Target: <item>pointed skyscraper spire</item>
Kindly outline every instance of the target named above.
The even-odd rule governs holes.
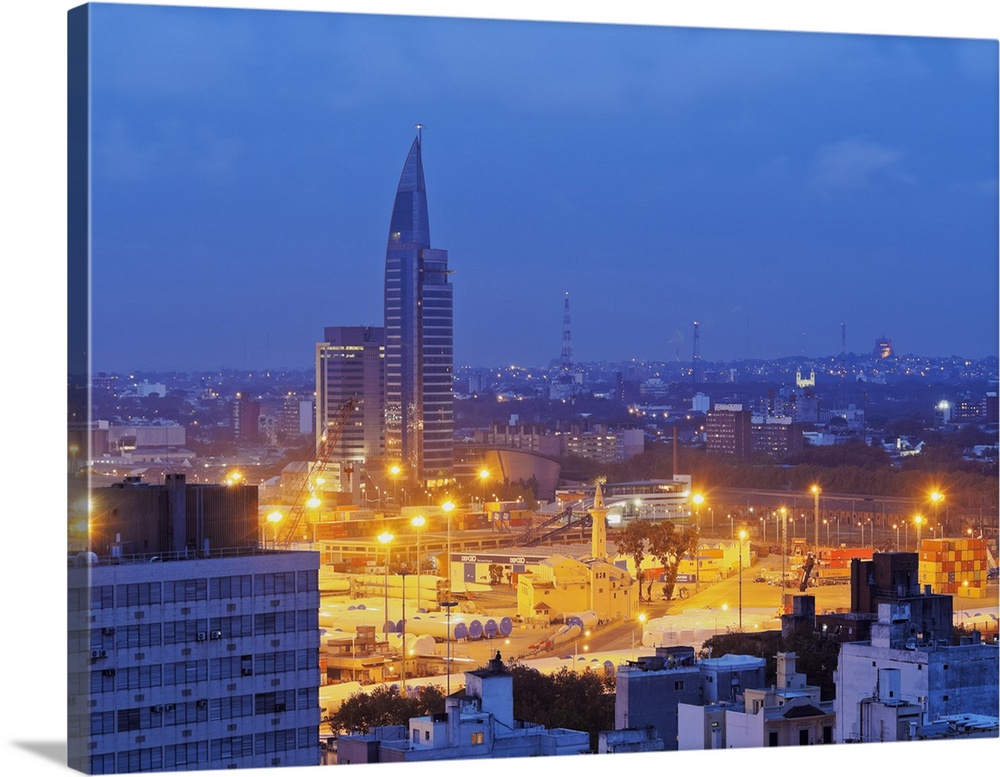
[[[389,248],[411,245],[422,247],[430,247],[430,239],[426,190],[422,162],[420,130],[423,126],[418,124],[418,134],[412,143],[405,162],[398,185],[391,218],[389,238]]]
[[[452,336],[453,302],[447,251],[431,248],[426,190],[422,162],[422,124],[417,124],[417,133],[406,157],[393,204],[386,256],[384,304],[385,320],[385,455],[388,461],[405,469],[404,479],[414,478],[421,486],[450,483],[453,472],[453,367]]]

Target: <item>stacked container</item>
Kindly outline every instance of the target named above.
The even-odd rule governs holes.
[[[920,542],[918,580],[922,587],[929,586],[934,593],[941,593],[973,598],[985,598],[988,565],[985,539],[971,538],[958,538],[925,539]]]

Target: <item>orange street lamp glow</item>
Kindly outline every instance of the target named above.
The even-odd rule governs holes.
[[[283,515],[280,511],[274,510],[266,516],[266,520],[272,524],[274,528],[274,535],[272,548],[276,547],[278,529],[278,525],[283,519]]]

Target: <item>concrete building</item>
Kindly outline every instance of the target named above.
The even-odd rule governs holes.
[[[184,474],[167,474],[164,484],[147,484],[137,477],[129,477],[109,487],[92,489],[89,527],[89,550],[101,556],[124,558],[131,556],[146,557],[211,552],[216,549],[255,548],[258,542],[257,487],[248,485],[188,484]]]
[[[751,425],[751,450],[756,453],[764,453],[780,457],[803,450],[805,441],[803,424],[795,423],[792,418],[786,416],[780,417],[766,416],[768,417],[753,417]]]
[[[222,553],[156,563],[139,560],[130,563],[86,553],[69,571],[68,647],[69,651],[68,698],[69,766],[90,774],[279,766],[312,765],[320,763],[319,704],[318,552],[266,553],[250,547]]]
[[[333,489],[351,493],[354,503],[360,503],[362,476],[367,462],[380,459],[384,454],[385,331],[380,327],[325,327],[324,341],[316,344],[316,434],[317,448],[345,402],[353,400],[353,409],[340,428],[338,439],[329,456],[332,474],[337,481]]]
[[[833,703],[821,701],[819,687],[807,685],[805,674],[795,672],[795,653],[779,653],[777,657],[777,678],[775,686],[768,688],[761,684],[743,691],[742,696],[734,693],[730,700],[720,700],[701,706],[679,704],[679,746],[681,750],[831,744],[834,740],[834,718]]]
[[[281,440],[292,441],[308,436],[313,436],[315,428],[315,403],[313,397],[294,393],[289,393],[283,398],[279,432]]]
[[[707,704],[733,703],[744,688],[763,686],[765,663],[763,659],[743,656],[730,656],[696,662],[694,647],[656,647],[655,655],[642,657],[618,667],[616,681],[615,730],[653,728],[667,750],[679,750],[679,708],[683,705],[703,706]]]
[[[237,393],[230,403],[230,426],[233,440],[246,443],[257,443],[259,436],[258,424],[261,412],[260,402],[252,397],[242,393]]]
[[[407,726],[391,726],[377,729],[368,734],[341,736],[338,743],[338,764],[434,761],[441,760],[570,755],[590,752],[589,735],[585,732],[563,729],[548,729],[540,725],[515,720],[513,712],[513,678],[504,666],[499,654],[484,668],[465,673],[465,689],[446,697],[444,714],[412,718]]]
[[[745,410],[742,404],[718,404],[706,414],[705,430],[706,452],[711,453],[746,458],[751,452],[751,414],[749,410]]]
[[[605,561],[586,560],[554,555],[548,557],[531,571],[520,573],[517,578],[518,615],[527,622],[542,621],[558,618],[562,613],[592,610],[600,614],[602,619],[619,619],[628,618],[638,611],[638,589],[636,580],[626,570]]]
[[[925,721],[955,715],[996,716],[1000,697],[998,690],[998,646],[985,644],[975,638],[966,639],[960,645],[949,645],[940,633],[911,621],[911,603],[881,603],[878,608],[878,622],[871,625],[871,640],[842,644],[834,679],[836,686],[835,710],[837,717],[835,738],[837,742],[881,741],[885,736],[885,727],[880,724],[874,727],[868,713],[872,702],[886,696],[881,683],[890,682],[899,692],[892,697],[920,707]],[[898,675],[884,675],[881,670],[898,670]]]
[[[913,638],[922,642],[952,644],[953,600],[951,595],[934,593],[920,587],[918,573],[919,567],[918,554],[909,552],[875,553],[870,560],[851,559],[851,612],[878,615],[882,604],[907,604],[909,608],[909,620]]]
[[[431,247],[426,190],[422,160],[421,129],[410,147],[396,192],[390,223],[385,266],[384,307],[385,345],[385,447],[387,460],[398,462],[421,488],[443,485],[453,480],[453,298],[447,251]]]
[[[629,619],[638,609],[638,581],[622,566],[610,563],[607,548],[607,516],[609,511],[604,502],[601,485],[597,484],[595,491],[594,503],[590,509],[591,521],[591,545],[589,557],[578,559],[556,556],[546,559],[535,574],[527,573],[518,576],[518,616],[527,621],[557,617],[565,613],[593,611],[600,620]]]
[[[605,425],[597,425],[594,429],[586,431],[574,431],[562,436],[564,453],[605,463],[619,463],[625,461],[644,451],[644,434],[642,429],[629,429],[611,430]]]

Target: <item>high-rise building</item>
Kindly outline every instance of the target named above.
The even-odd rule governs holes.
[[[384,299],[385,335],[385,453],[389,462],[398,462],[406,474],[422,485],[437,485],[451,481],[453,465],[453,295],[449,275],[447,251],[431,248],[426,191],[422,162],[420,125],[409,151],[398,185],[391,217],[386,257]]]
[[[367,464],[384,454],[383,416],[384,410],[385,342],[384,329],[380,327],[325,327],[324,342],[316,344],[316,376],[317,444],[330,423],[334,421],[343,403],[349,400],[354,402],[353,410],[345,420],[329,457],[340,477],[339,490],[359,492],[361,478],[348,476]]]
[[[705,425],[706,435],[706,450],[710,453],[721,454],[743,458],[747,457],[751,449],[751,415],[749,410],[745,410],[741,404],[716,404],[713,410],[707,412]]]
[[[68,764],[88,774],[305,765],[319,764],[319,553],[263,549],[259,540],[257,487],[244,484],[187,484],[184,474],[168,474],[164,484],[145,484],[133,477],[108,488],[93,489],[86,550],[71,557],[68,572]]]
[[[320,764],[318,552],[266,552],[254,547],[208,555],[174,556],[169,563],[149,563],[148,558],[118,559],[93,555],[89,564],[68,569],[68,710],[69,766],[88,774],[308,765]]]

